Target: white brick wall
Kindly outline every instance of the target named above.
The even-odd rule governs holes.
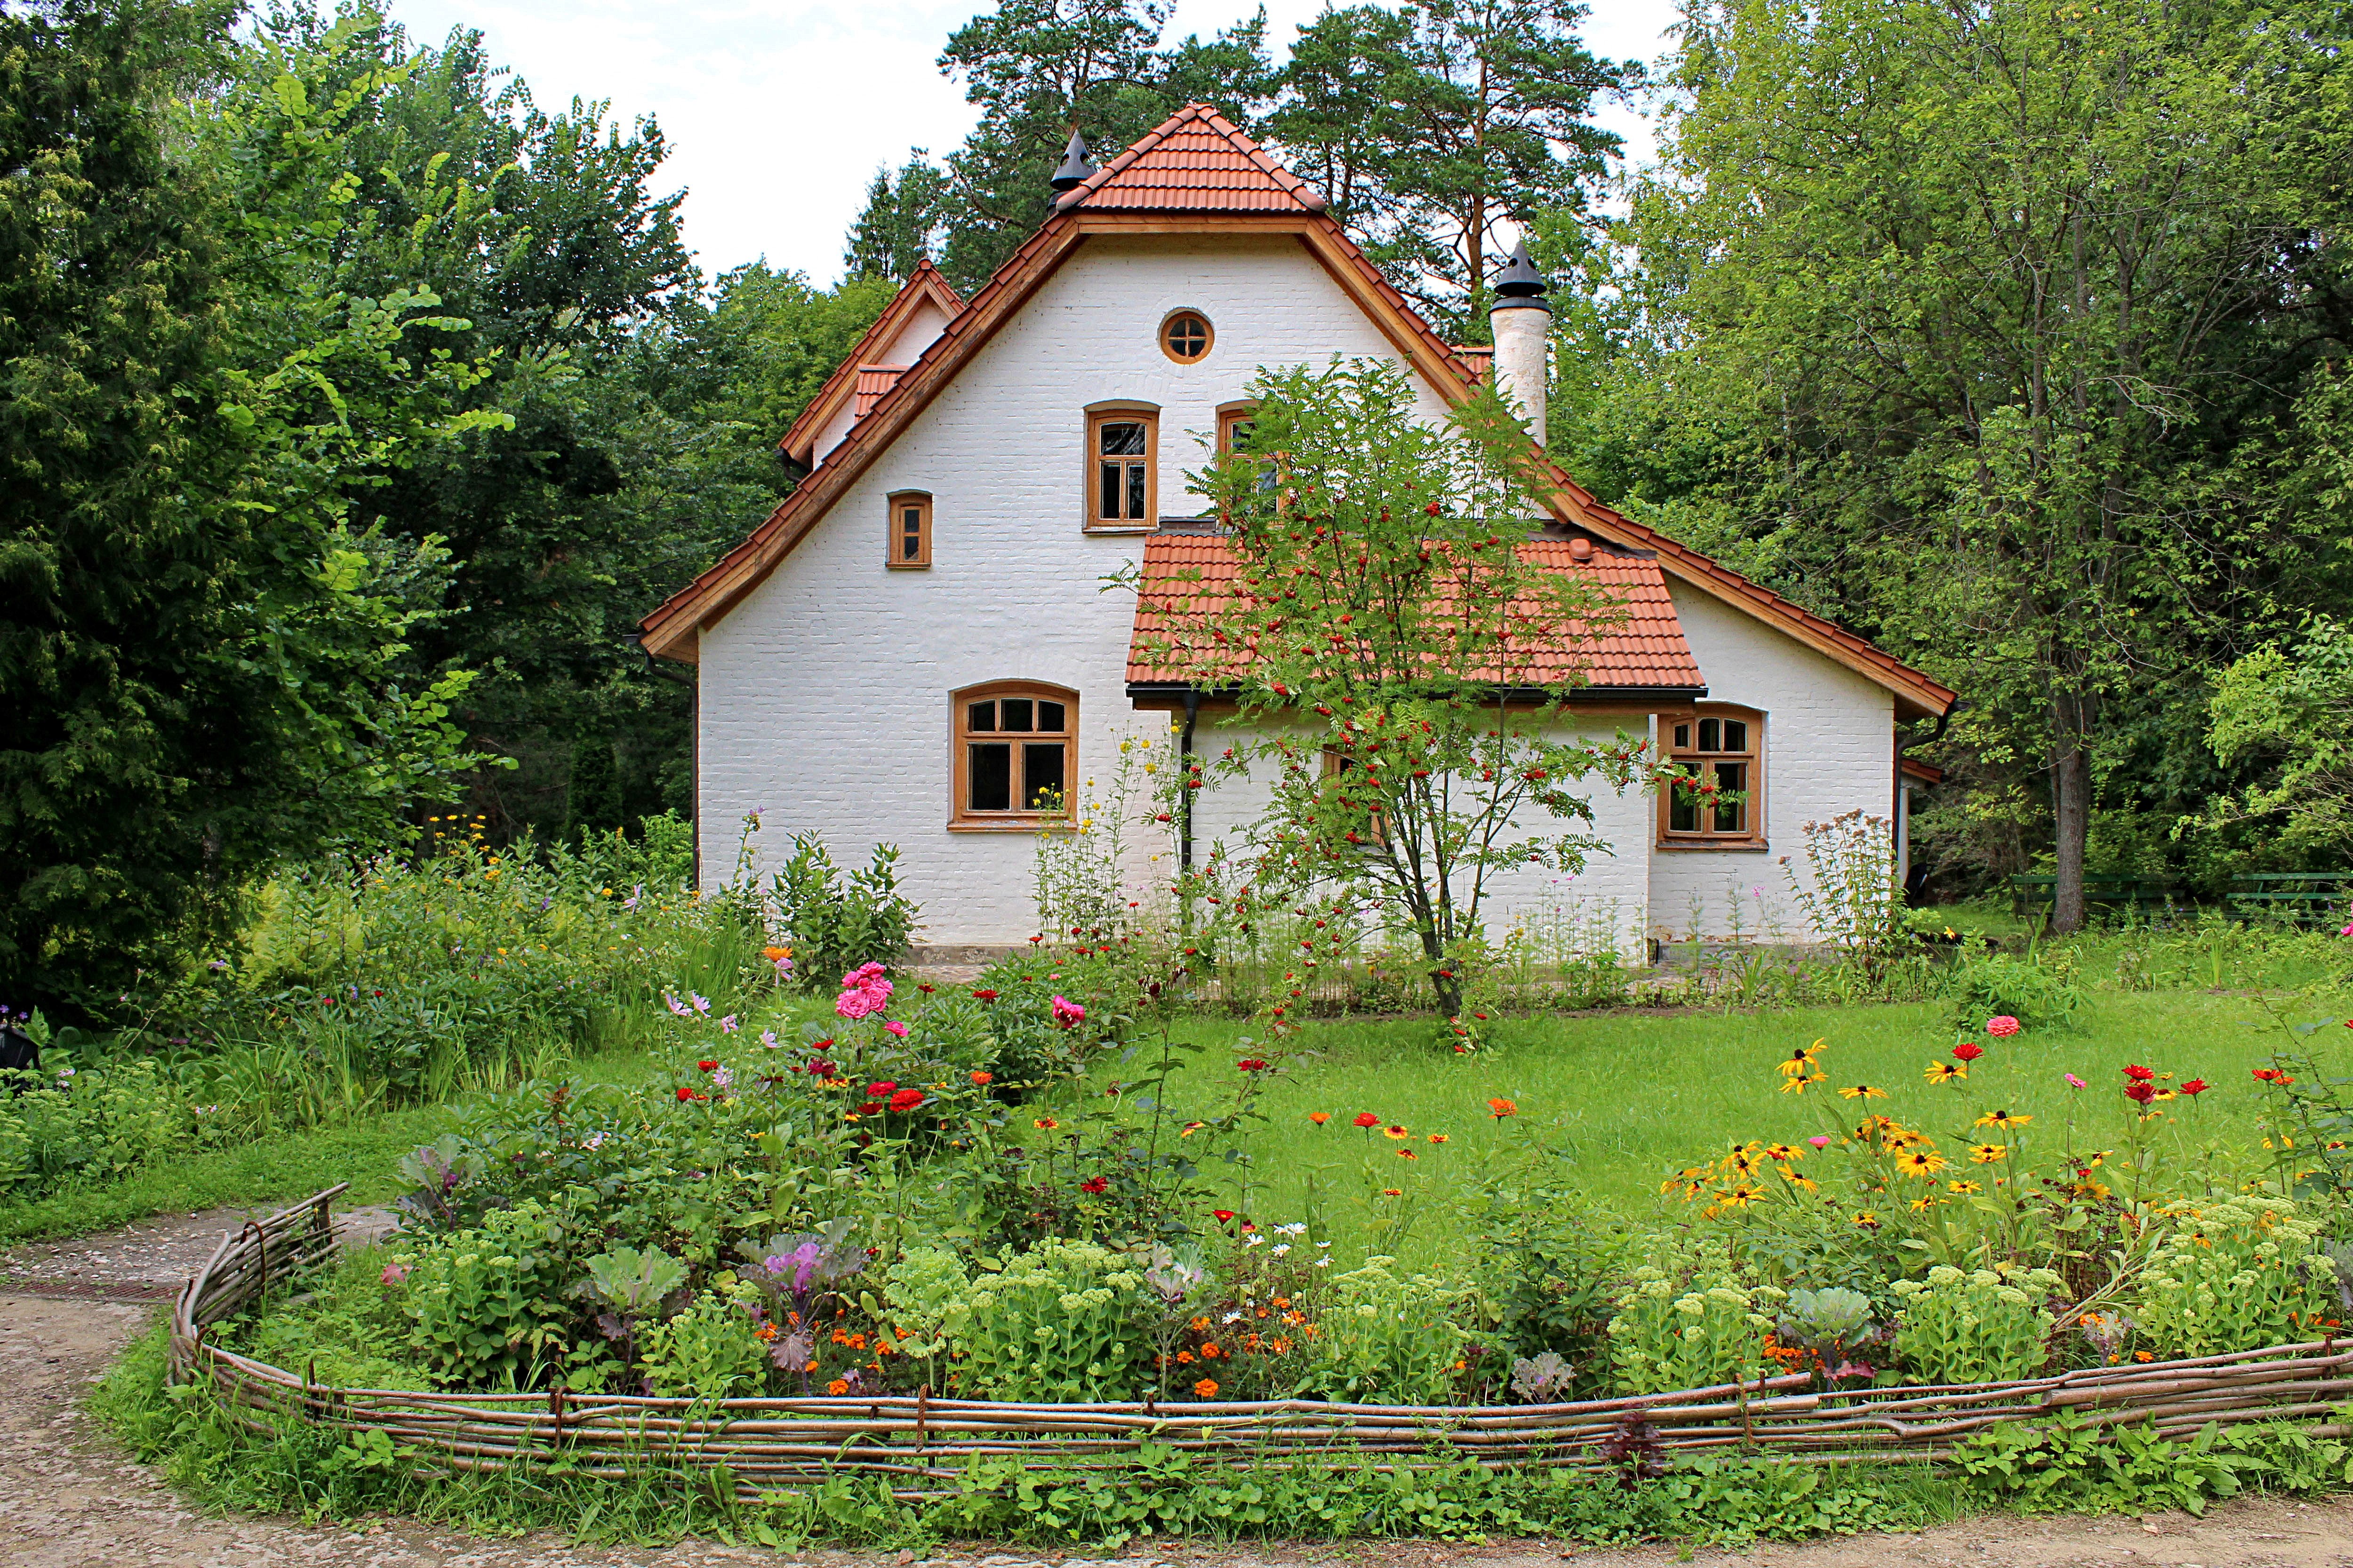
[[[1181,476],[1204,462],[1219,405],[1240,398],[1256,367],[1392,353],[1386,341],[1294,239],[1161,237],[1088,240],[750,596],[701,637],[700,809],[706,881],[727,877],[744,812],[764,807],[765,827],[754,841],[763,871],[780,864],[794,831],[821,834],[839,862],[860,863],[877,841],[898,844],[908,889],[924,908],[921,942],[945,944],[1020,942],[1035,931],[1032,837],[948,832],[952,689],[1001,678],[1046,680],[1080,692],[1080,781],[1103,773],[1122,735],[1166,721],[1131,710],[1124,687],[1134,596],[1099,581],[1140,556],[1140,538],[1083,534],[1084,407],[1117,398],[1159,405],[1160,510],[1173,516],[1198,510]],[[1569,899],[1617,900],[1625,919],[1679,929],[1691,890],[1721,904],[1726,886],[1783,885],[1772,858],[1796,850],[1796,824],[1855,805],[1885,812],[1892,704],[1884,692],[1748,617],[1680,590],[1675,603],[1715,696],[1767,711],[1772,856],[1652,852],[1650,800],[1594,791],[1598,822],[1620,847],[1565,888],[1545,874],[1513,878],[1497,894],[1498,919]],[[934,566],[926,572],[885,571],[886,494],[902,489],[934,493]],[[1217,334],[1205,361],[1179,366],[1157,349],[1158,323],[1180,306],[1203,310]],[[1196,853],[1255,813],[1261,791],[1227,788],[1199,808]],[[1204,719],[1196,749],[1214,754],[1233,737]],[[1440,418],[1443,404],[1425,387],[1424,413]]]

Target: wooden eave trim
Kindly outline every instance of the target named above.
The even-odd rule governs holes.
[[[826,462],[787,497],[747,541],[643,621],[643,647],[657,657],[694,657],[674,651],[689,644],[701,626],[723,617],[749,593],[1031,295],[1083,236],[1067,218],[1050,218],[989,286],[944,331],[865,417],[856,422]]]
[[[938,306],[952,325],[966,304],[928,261],[922,265],[820,388],[778,444],[778,449],[797,461],[808,462],[816,437],[834,414],[854,395],[858,369],[868,362],[867,351],[900,330],[923,300]]]

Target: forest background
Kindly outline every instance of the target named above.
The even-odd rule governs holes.
[[[582,101],[548,110],[466,30],[426,44],[375,10],[250,12],[223,0],[9,0],[0,15],[0,1000],[99,998],[231,918],[237,892],[273,866],[403,844],[427,814],[479,813],[494,841],[611,828],[689,801],[688,685],[628,640],[636,620],[733,543],[794,486],[774,444],[923,255],[970,291],[1046,216],[1047,177],[1071,131],[1116,150],[1188,100],[1210,101],[1330,195],[1334,214],[1455,342],[1484,340],[1483,280],[1523,233],[1556,284],[1550,450],[1603,500],[1862,634],[1966,694],[1956,720],[1909,738],[1948,774],[1914,826],[1926,896],[1965,896],[2033,868],[2173,874],[2211,891],[2234,872],[2344,864],[2353,668],[2346,631],[2353,397],[2340,369],[2353,317],[2348,267],[2349,7],[2318,1],[1694,0],[1671,56],[1651,67],[1595,58],[1560,0],[1336,6],[1282,41],[1258,18],[1209,37],[1175,35],[1159,0],[1007,0],[953,32],[938,60],[980,110],[963,146],[878,171],[833,284],[754,264],[706,279],[681,242],[661,129]],[[1657,123],[1657,162],[1628,170],[1595,107],[1633,100]]]

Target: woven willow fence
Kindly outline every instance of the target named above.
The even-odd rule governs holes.
[[[2353,1352],[2323,1341],[2205,1358],[2084,1371],[2002,1384],[1815,1392],[1802,1374],[1630,1398],[1503,1407],[1408,1407],[1288,1401],[1027,1405],[912,1396],[706,1401],[570,1394],[469,1394],[332,1387],[205,1342],[208,1327],[330,1258],[336,1244],[329,1206],[341,1185],[225,1238],[181,1292],[174,1314],[171,1361],[175,1379],[208,1379],[225,1404],[258,1431],[288,1415],[338,1428],[382,1430],[435,1471],[489,1470],[560,1452],[585,1473],[622,1478],[658,1465],[728,1468],[746,1500],[855,1471],[885,1478],[903,1500],[950,1491],[971,1456],[1017,1456],[1032,1464],[1075,1470],[1124,1468],[1146,1443],[1240,1465],[1343,1463],[1388,1469],[1472,1458],[1486,1468],[1606,1468],[1605,1446],[1632,1439],[1677,1455],[1758,1453],[1798,1463],[1937,1459],[1958,1439],[2000,1423],[2075,1415],[2095,1425],[2148,1422],[2159,1435],[2186,1436],[2204,1426],[2320,1415],[2353,1397]]]

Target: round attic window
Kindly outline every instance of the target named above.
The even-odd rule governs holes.
[[[1194,310],[1178,310],[1168,316],[1162,325],[1160,336],[1161,346],[1169,358],[1180,363],[1195,363],[1207,356],[1213,341],[1212,329],[1205,317]]]

